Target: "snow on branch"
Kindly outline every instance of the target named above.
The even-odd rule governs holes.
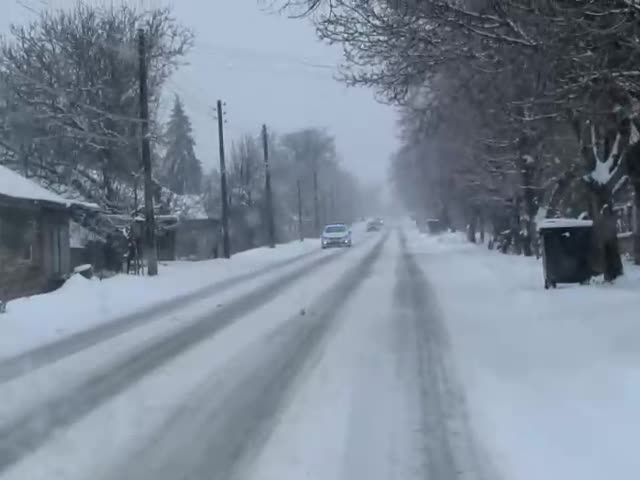
[[[617,133],[613,146],[606,160],[602,161],[598,152],[596,141],[595,128],[592,124],[591,128],[592,150],[594,157],[594,168],[586,177],[586,179],[598,185],[603,186],[610,182],[617,172],[617,170],[620,166],[621,162],[619,162],[620,155],[619,155],[621,136],[620,132]]]

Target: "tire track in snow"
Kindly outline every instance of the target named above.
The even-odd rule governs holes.
[[[465,401],[449,363],[451,354],[446,329],[440,317],[435,297],[415,259],[407,248],[406,238],[400,233],[401,254],[396,276],[395,301],[401,324],[398,333],[406,351],[413,357],[406,360],[415,372],[419,402],[417,413],[422,431],[424,458],[424,469],[429,479],[452,480],[483,478],[467,422]]]
[[[251,279],[255,279],[319,254],[319,251],[311,251],[261,268],[207,285],[194,291],[153,305],[133,313],[121,316],[116,319],[76,333],[53,342],[45,344],[11,358],[0,360],[0,385],[25,375],[35,370],[89,348],[135,329],[151,323],[165,315],[174,312],[191,303],[205,299],[213,295],[222,293]]]
[[[158,480],[188,479],[192,480],[211,479],[228,480],[242,475],[243,470],[264,444],[278,420],[278,416],[295,387],[296,381],[310,359],[333,329],[340,318],[339,312],[352,295],[361,285],[370,272],[372,264],[378,259],[388,236],[387,233],[363,259],[343,276],[310,307],[305,315],[297,315],[276,329],[260,345],[260,355],[242,357],[234,370],[233,380],[223,385],[215,375],[192,397],[191,407],[177,412],[158,432],[157,440],[131,455],[127,462],[108,477],[113,480],[121,478],[152,478]]]
[[[67,427],[83,417],[102,404],[191,347],[214,335],[243,316],[257,309],[284,291],[297,280],[321,267],[337,260],[351,251],[346,249],[329,256],[324,255],[291,271],[244,295],[189,324],[176,333],[152,340],[131,354],[119,359],[108,367],[96,373],[72,390],[63,393],[26,412],[0,428],[0,473],[46,442],[58,429]]]

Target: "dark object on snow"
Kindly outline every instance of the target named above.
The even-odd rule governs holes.
[[[440,219],[429,218],[427,219],[420,219],[416,220],[416,223],[420,232],[423,233],[438,234],[443,232],[447,229],[444,224]]]
[[[427,219],[426,223],[429,231],[429,233],[434,234],[442,233],[445,229],[444,224],[438,219]]]
[[[380,231],[382,227],[381,223],[375,220],[372,220],[368,222],[366,229],[367,232],[378,231]]]
[[[93,278],[93,269],[92,265],[88,264],[84,264],[86,265],[81,265],[75,268],[74,269],[74,273],[77,273],[84,277],[84,278],[89,279]]]
[[[545,284],[545,288],[556,288],[558,283],[585,283],[589,281],[593,273],[590,261],[593,231],[593,223],[588,220],[562,219],[547,219],[538,226],[542,242],[542,250]]]

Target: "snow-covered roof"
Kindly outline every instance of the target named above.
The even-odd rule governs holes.
[[[4,195],[12,198],[49,202],[68,207],[72,205],[76,205],[94,209],[100,208],[96,204],[88,202],[83,199],[72,198],[62,191],[62,196],[51,189],[46,188],[37,182],[21,175],[5,166],[0,165],[0,195]],[[66,189],[70,192],[72,189]]]
[[[572,218],[551,218],[549,219],[545,219],[538,223],[538,229],[566,228],[579,227],[591,227],[593,224],[592,220],[583,220]]]
[[[88,208],[94,210],[100,210],[100,207],[95,203],[89,201],[83,196],[77,190],[70,186],[57,183],[56,184],[46,185],[50,190],[64,198],[68,203],[72,205],[76,205]]]
[[[4,166],[0,165],[0,195],[4,195],[12,198],[50,202],[65,206],[68,206],[71,202],[51,191],[46,189],[35,182],[22,176],[8,168]]]

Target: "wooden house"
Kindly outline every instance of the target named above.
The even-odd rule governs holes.
[[[71,270],[69,240],[70,205],[68,201],[34,182],[1,165],[0,168],[0,300],[5,302],[13,298],[47,292],[60,286],[69,275]]]

